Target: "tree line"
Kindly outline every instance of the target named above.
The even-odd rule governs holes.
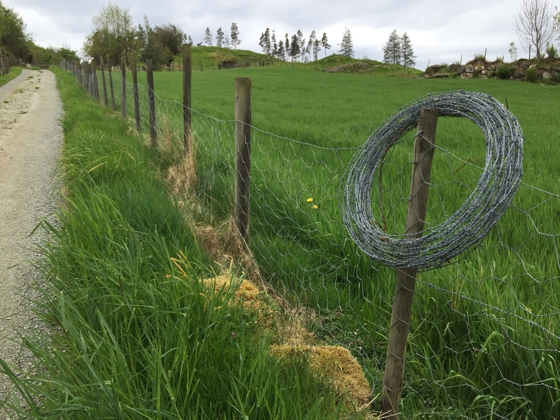
[[[92,58],[109,56],[112,63],[120,64],[123,58],[128,65],[132,59],[143,61],[151,58],[154,69],[160,69],[164,66],[169,66],[174,60],[175,55],[180,53],[182,45],[190,39],[183,30],[170,23],[152,26],[146,16],[144,16],[144,23],[135,25],[129,11],[121,8],[116,5],[110,3],[104,6],[99,14],[93,17],[93,32],[87,36],[82,49],[86,55]]]

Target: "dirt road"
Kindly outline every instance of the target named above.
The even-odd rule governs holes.
[[[34,245],[41,241],[41,233],[30,235],[42,218],[52,218],[55,205],[54,183],[57,165],[62,145],[62,130],[58,122],[62,115],[62,108],[54,74],[49,71],[35,71],[23,70],[22,75],[0,88],[0,357],[11,364],[27,370],[31,365],[31,355],[22,352],[18,333],[24,334],[31,329],[43,328],[31,312],[31,305],[27,298],[31,296],[31,284],[38,278],[29,261],[34,258]],[[0,373],[0,402],[12,388],[5,376]],[[8,415],[0,410],[0,419],[6,419]]]

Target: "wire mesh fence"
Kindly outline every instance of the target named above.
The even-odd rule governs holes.
[[[404,387],[401,403],[403,418],[516,418],[539,419],[560,418],[560,190],[546,181],[536,186],[522,182],[508,209],[481,243],[440,268],[418,273],[406,360]],[[375,261],[360,251],[346,230],[341,213],[348,168],[359,147],[339,148],[322,147],[277,135],[252,127],[252,141],[250,250],[265,281],[292,306],[308,309],[308,327],[320,342],[347,347],[361,364],[375,396],[381,392],[396,271]],[[235,162],[234,121],[220,120],[192,109],[192,120],[197,180],[178,200],[199,224],[219,229],[230,224],[233,212]],[[450,218],[471,194],[483,173],[486,153],[481,134],[469,134],[468,121],[442,119],[437,128],[449,140],[436,145],[426,223],[428,230]],[[388,150],[374,176],[370,206],[380,229],[392,234],[403,232],[409,194],[411,159],[414,134],[407,133]],[[177,102],[156,97],[157,128],[160,150],[169,157],[166,175],[176,190],[181,192],[180,161],[183,131],[183,105]],[[139,85],[141,132],[150,132],[146,87]],[[134,118],[132,85],[125,83],[129,118]],[[114,72],[115,92],[120,92],[122,79]],[[470,149],[456,146],[463,141],[471,142]]]

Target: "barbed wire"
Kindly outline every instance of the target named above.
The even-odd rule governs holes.
[[[363,251],[371,257],[397,269],[414,267],[424,269],[430,269],[444,265],[462,252],[480,242],[487,234],[507,208],[519,186],[522,174],[523,134],[515,117],[500,103],[489,95],[477,92],[455,91],[428,95],[400,109],[375,131],[351,162],[345,188],[343,218],[350,235]],[[402,234],[395,234],[385,231],[373,215],[371,202],[379,202],[379,197],[372,198],[372,192],[380,190],[372,188],[376,172],[383,165],[388,149],[418,124],[421,109],[437,109],[442,117],[466,117],[480,127],[484,135],[486,146],[486,161],[484,171],[475,189],[462,206],[447,220],[436,227],[432,227],[419,238],[412,238]]]

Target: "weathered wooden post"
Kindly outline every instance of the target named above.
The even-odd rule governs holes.
[[[132,69],[133,87],[133,96],[135,112],[135,119],[137,132],[141,134],[141,129],[140,108],[138,90],[137,68],[136,63],[136,59],[133,58],[131,64]]]
[[[416,279],[418,268],[398,269],[397,274],[390,329],[385,371],[383,378],[382,411],[385,420],[398,420],[399,405],[403,384],[403,377],[406,349]],[[419,116],[418,131],[414,145],[414,156],[409,200],[405,231],[405,237],[412,238],[422,237],[428,199],[428,194],[432,161],[435,148],[435,138],[438,113],[438,109],[422,109]]]
[[[107,90],[105,72],[104,59],[102,55],[100,58],[100,68],[102,77],[103,91],[103,97],[105,106],[108,106],[108,101]]]
[[[249,241],[250,203],[250,154],[251,132],[251,99],[252,81],[248,78],[236,78],[235,95],[235,114],[236,126],[235,130],[236,150],[236,167],[235,190],[235,212],[236,226],[240,235],[248,245]]]
[[[157,146],[157,133],[156,120],[155,99],[154,84],[153,73],[152,60],[148,58],[145,63],[147,75],[148,98],[149,106],[149,113],[150,131],[151,141],[153,146]]]
[[[115,97],[114,92],[114,88],[112,74],[112,68],[111,63],[110,56],[108,53],[106,56],[106,60],[108,72],[109,80],[110,91],[112,104],[112,107],[114,111],[116,110]]]
[[[126,119],[127,113],[126,88],[127,90],[126,83],[127,85],[126,74],[126,64],[125,59],[123,56],[121,59],[121,64],[120,68],[121,72],[121,102],[122,120]]]
[[[183,102],[184,136],[184,147],[187,159],[193,156],[192,155],[193,150],[192,145],[193,140],[192,137],[192,99],[191,95],[192,89],[192,50],[190,44],[183,44]]]
[[[92,61],[92,70],[93,90],[93,94],[94,98],[98,101],[100,101],[100,96],[98,82],[97,73],[97,69],[96,65],[94,61]]]

